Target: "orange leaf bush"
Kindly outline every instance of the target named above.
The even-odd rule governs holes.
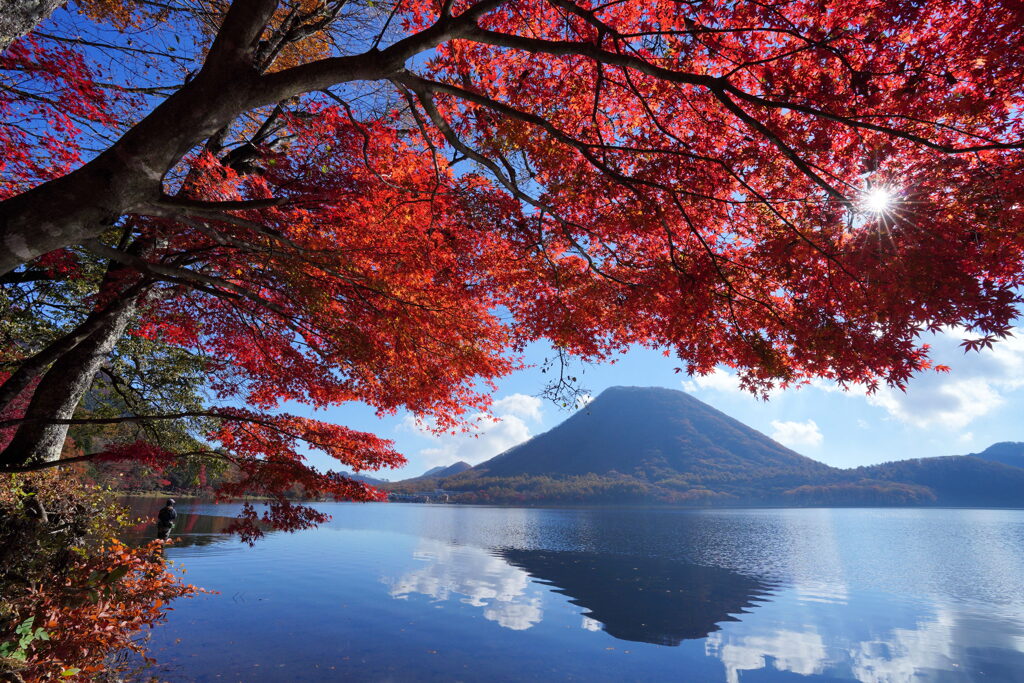
[[[184,583],[162,556],[163,543],[157,540],[140,547],[129,547],[113,536],[131,522],[123,508],[115,503],[108,492],[85,487],[49,474],[4,476],[0,481],[0,586],[0,674],[12,680],[38,681],[59,680],[93,680],[96,673],[107,669],[110,655],[128,650],[145,655],[143,632],[165,618],[170,600],[199,593],[200,589]],[[18,636],[30,632],[30,637]]]

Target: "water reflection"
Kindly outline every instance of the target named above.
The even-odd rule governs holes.
[[[176,506],[178,515],[171,533],[175,548],[182,548],[194,546],[205,546],[238,540],[223,532],[235,518],[231,515],[210,514],[211,506],[219,512],[218,508],[199,500],[182,500]],[[131,517],[138,520],[122,538],[127,543],[135,545],[154,540],[157,536],[156,523],[157,513],[164,505],[166,499],[162,498],[129,496],[120,500],[121,504],[127,506]]]
[[[704,654],[720,659],[725,666],[727,683],[739,683],[743,671],[770,670],[807,675],[826,673],[867,683],[914,683],[925,680],[960,681],[990,680],[1001,681],[1024,681],[1024,631],[1018,619],[992,611],[934,601],[908,601],[895,596],[868,594],[855,596],[862,610],[870,606],[871,622],[850,618],[845,602],[826,605],[805,602],[798,589],[793,589],[750,619],[707,637]]]
[[[544,585],[570,598],[569,603],[584,608],[582,626],[586,630],[602,630],[621,640],[676,646],[684,640],[703,638],[751,608],[771,592],[769,584],[725,569],[694,565],[662,559],[579,552],[530,550],[506,548],[491,552],[434,541],[421,541],[412,557],[424,565],[397,578],[383,578],[392,598],[406,599],[415,594],[426,596],[436,603],[454,599],[463,604],[483,608],[483,617],[508,629],[525,631],[543,620]]]
[[[511,509],[440,506],[324,506],[335,518],[329,526],[294,534],[274,534],[252,548],[217,533],[236,510],[203,505],[180,506],[182,544],[224,541],[215,547],[168,548],[171,559],[188,555],[189,580],[221,592],[177,606],[166,627],[154,631],[154,655],[167,664],[160,681],[214,680],[210,672],[244,681],[415,680],[552,681],[690,680],[746,683],[803,679],[876,683],[991,680],[1024,682],[1024,511],[753,510],[704,512]],[[260,599],[236,600],[239,589]]]
[[[756,579],[721,568],[701,566],[663,559],[582,552],[502,549],[499,553],[510,565],[521,568],[556,592],[568,596],[572,604],[585,608],[584,616],[601,624],[605,632],[621,640],[676,646],[684,640],[702,638],[719,629],[722,622],[735,621],[735,615],[744,613],[770,592],[770,586]]]
[[[806,676],[824,672],[826,662],[826,647],[822,635],[812,630],[796,631],[782,629],[765,634],[744,636],[737,638],[717,633],[711,634],[705,644],[705,654],[722,660],[725,666],[727,683],[739,683],[739,671],[748,671],[764,669],[771,665],[775,670],[790,672]]]
[[[685,641],[703,639],[703,655],[721,662],[726,683],[740,683],[745,672],[759,672],[759,676],[787,675],[871,683],[909,683],[924,680],[967,681],[980,679],[1024,682],[1024,629],[1018,616],[1005,613],[1006,605],[983,612],[938,596],[902,597],[876,591],[855,591],[846,584],[835,547],[824,545],[818,558],[807,564],[832,569],[816,579],[802,566],[789,582],[666,558],[600,552],[504,547],[489,550],[421,537],[412,556],[418,566],[396,578],[384,578],[391,597],[405,601],[419,594],[433,603],[455,602],[480,609],[484,618],[512,631],[530,630],[545,621],[545,613],[557,614],[566,602],[577,607],[579,631],[603,632],[619,640],[678,647]],[[831,528],[819,528],[818,536],[829,537]],[[555,603],[553,595],[566,596]]]
[[[460,603],[483,608],[483,616],[505,628],[525,631],[543,620],[542,597],[544,590],[530,583],[528,573],[481,549],[453,546],[441,542],[425,541],[420,543],[413,556],[416,561],[424,563],[421,568],[409,572],[396,579],[385,579],[391,597],[406,600],[413,594],[421,594],[436,602],[457,598]]]

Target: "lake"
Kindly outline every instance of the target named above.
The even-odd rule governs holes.
[[[405,504],[321,504],[334,520],[320,528],[292,534],[271,533],[251,548],[217,532],[238,507],[186,503],[178,506],[177,542],[166,555],[186,569],[188,581],[220,593],[176,602],[167,622],[153,630],[150,651],[159,663],[150,673],[165,681],[550,681],[878,681],[1024,681],[1024,511],[944,509],[760,509],[738,510],[608,509],[537,509]]]

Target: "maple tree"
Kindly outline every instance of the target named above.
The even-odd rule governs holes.
[[[968,347],[989,345],[1010,332],[1022,285],[1021,173],[1024,16],[1013,3],[796,0],[788,3],[530,0],[357,2],[184,0],[161,4],[91,2],[59,12],[8,48],[0,62],[0,264],[9,328],[0,406],[6,471],[47,466],[61,453],[69,426],[138,425],[136,432],[76,458],[138,459],[157,464],[185,454],[231,460],[241,475],[223,494],[268,493],[300,483],[312,494],[372,499],[372,488],[305,465],[302,448],[316,447],[356,470],[398,464],[401,457],[378,437],[276,412],[285,401],[323,406],[361,400],[384,412],[407,409],[450,430],[467,410],[487,406],[487,383],[517,367],[516,352],[543,338],[561,353],[601,360],[636,343],[670,350],[692,374],[726,362],[756,391],[821,375],[845,383],[901,385],[930,365],[921,332],[960,325],[973,334]],[[117,372],[155,356],[173,359],[186,387],[174,397]],[[291,529],[317,520],[279,498],[269,520]],[[153,430],[171,421],[187,436],[164,448]],[[81,413],[84,398],[109,406],[101,415]],[[146,21],[148,39],[129,29]]]

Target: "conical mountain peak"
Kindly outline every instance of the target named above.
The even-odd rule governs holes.
[[[714,472],[741,474],[756,469],[787,469],[828,468],[822,464],[806,458],[682,391],[655,387],[614,386],[609,388],[558,426],[480,465],[476,469],[494,476],[511,476],[519,474],[572,475],[615,472],[650,476],[701,472],[702,476]]]

